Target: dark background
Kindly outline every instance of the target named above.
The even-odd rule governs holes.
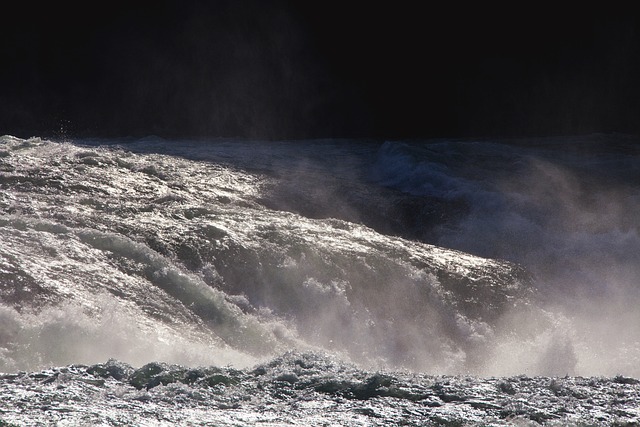
[[[435,7],[432,2],[377,2],[216,0],[212,1],[171,1],[91,2],[82,6],[58,1],[36,6],[26,1],[5,10],[0,33],[0,133],[22,136],[139,136],[148,135],[200,137],[214,136],[264,138],[367,137],[384,138],[551,135],[602,132],[640,133],[640,29],[638,16],[628,11],[546,8],[520,5],[509,8],[470,7],[463,4]]]

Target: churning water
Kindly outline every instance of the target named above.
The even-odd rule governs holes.
[[[593,135],[585,137],[506,140],[357,141],[353,140],[292,141],[186,140],[140,139],[51,141],[3,136],[0,141],[0,371],[11,372],[74,364],[99,364],[111,358],[136,366],[159,361],[187,366],[231,366],[239,370],[275,359],[289,351],[323,353],[368,370],[393,369],[416,373],[490,375],[640,375],[640,155],[636,140],[618,135]]]

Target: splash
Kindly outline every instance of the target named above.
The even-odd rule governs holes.
[[[161,140],[52,142],[4,137],[1,161],[0,284],[3,308],[2,358],[7,369],[74,363],[98,363],[111,356],[135,365],[153,361],[188,364],[235,363],[240,366],[294,349],[323,349],[364,367],[409,369],[413,371],[480,375],[637,373],[637,331],[622,324],[638,320],[631,306],[633,268],[636,229],[625,228],[627,249],[621,248],[618,227],[623,210],[593,209],[590,218],[568,221],[560,217],[585,210],[586,189],[610,189],[614,180],[584,187],[581,175],[538,149],[494,143],[441,142],[419,145],[388,143],[381,146],[345,141],[280,143],[229,141],[169,141]],[[585,236],[608,237],[611,268],[606,288],[576,282],[577,274],[561,276],[562,267],[595,264],[588,250],[570,252],[570,244],[582,241],[566,227],[577,224]],[[614,320],[592,315],[604,302],[618,301],[624,313]],[[631,187],[620,186],[613,200],[633,202]],[[544,188],[563,188],[567,198],[553,199]],[[595,227],[608,211],[611,229]],[[469,167],[462,160],[471,158],[479,160]],[[615,340],[610,331],[619,327]]]

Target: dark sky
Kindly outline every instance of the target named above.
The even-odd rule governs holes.
[[[123,136],[132,135],[256,137],[261,138],[366,137],[376,138],[549,135],[615,131],[640,133],[640,29],[638,16],[625,11],[527,8],[520,4],[509,9],[487,9],[477,6],[430,6],[436,2],[373,2],[233,0],[215,1],[168,1],[92,2],[80,7],[76,3],[52,2],[37,8],[25,1],[5,13],[0,32],[0,133],[18,134]]]

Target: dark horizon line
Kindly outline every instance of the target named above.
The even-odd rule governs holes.
[[[640,130],[597,129],[589,130],[546,132],[500,132],[488,133],[458,132],[419,134],[396,134],[350,133],[343,134],[331,133],[324,134],[316,133],[308,133],[301,135],[284,134],[276,135],[272,134],[262,135],[255,134],[247,135],[218,134],[178,132],[147,132],[140,130],[122,133],[100,131],[96,132],[88,130],[75,131],[43,129],[9,129],[0,130],[0,134],[26,139],[38,137],[58,141],[80,139],[139,139],[156,137],[167,140],[183,140],[202,141],[219,139],[245,141],[299,141],[332,140],[387,141],[415,141],[448,139],[457,140],[480,140],[484,141],[507,140],[521,140],[547,138],[580,137],[599,135],[608,135],[640,140]]]

